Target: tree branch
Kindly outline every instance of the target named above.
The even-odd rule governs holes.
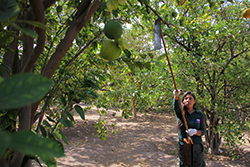
[[[206,89],[209,93],[210,91],[208,90],[210,90],[206,84],[202,81],[200,77],[197,78],[196,75],[193,75],[193,76],[196,80],[196,81],[201,83]]]
[[[242,54],[248,51],[249,49],[250,48],[246,48],[246,49],[235,55],[232,55],[230,59],[228,61],[224,67],[221,71],[219,75],[219,76],[223,74],[225,70],[232,60],[236,58]],[[219,77],[218,76],[218,78],[219,78]]]
[[[42,75],[47,77],[50,78],[52,77],[55,71],[60,63],[62,59],[65,55],[67,51],[72,44],[73,41],[79,32],[82,28],[82,27],[86,25],[89,20],[100,6],[103,0],[96,0],[89,6],[87,11],[81,11],[77,12],[76,16],[80,15],[78,16],[80,17],[75,17],[67,31],[64,38],[61,41],[53,55],[51,57],[48,63],[45,67],[43,71],[42,70]],[[82,15],[77,14],[79,13],[83,13]],[[86,1],[81,2],[84,3],[86,3]],[[83,10],[86,8],[80,8]]]
[[[78,10],[75,16],[75,19],[79,19],[77,18],[85,13],[83,12],[87,12],[86,11],[89,7],[91,3],[92,0],[84,0],[80,5]]]
[[[57,0],[43,0],[43,5],[45,10],[46,9],[54,4],[55,4],[56,1],[59,1]]]
[[[218,43],[218,47],[215,51],[215,55],[217,55],[218,52],[222,50],[222,49],[226,43],[224,40],[223,42],[220,46],[220,42],[222,41],[221,39]]]
[[[40,55],[43,51],[45,44],[45,30],[40,28],[36,28],[36,31],[38,35],[37,44],[37,45],[34,50],[32,54],[30,55],[28,60],[23,69],[22,72],[29,72],[31,71],[33,67]],[[44,24],[45,24],[44,10],[42,0],[30,0],[31,9],[33,14],[34,14],[35,18],[35,20]]]

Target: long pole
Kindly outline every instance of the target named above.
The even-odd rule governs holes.
[[[161,31],[161,36],[163,43],[164,48],[166,55],[168,63],[171,73],[174,85],[174,87],[176,91],[177,93],[178,91],[177,86],[175,80],[173,72],[171,65],[170,60],[168,56],[168,52],[167,52],[163,36],[162,29]],[[179,105],[181,109],[182,116],[184,121],[184,124],[187,131],[188,129],[188,127],[184,112],[181,102],[179,95],[178,94],[178,99]]]

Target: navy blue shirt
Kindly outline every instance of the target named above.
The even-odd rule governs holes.
[[[191,138],[192,138],[194,144],[197,144],[202,142],[202,136],[204,135],[205,131],[205,129],[204,116],[202,112],[196,109],[195,110],[192,114],[188,114],[190,113],[184,109],[184,111],[187,123],[189,128],[197,129],[197,130],[201,131],[202,135],[201,136],[193,135]],[[182,146],[183,144],[183,138],[187,138],[186,127],[185,127],[181,111],[178,100],[175,100],[174,98],[174,110],[177,117],[178,120],[179,118],[182,122],[184,124],[182,125],[179,131],[179,141]]]

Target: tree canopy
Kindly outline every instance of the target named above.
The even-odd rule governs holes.
[[[0,5],[0,61],[1,65],[0,90],[0,129],[5,130],[0,132],[5,137],[1,143],[0,148],[1,165],[10,164],[17,166],[35,157],[37,161],[41,160],[48,165],[56,164],[54,157],[59,157],[63,155],[62,143],[57,144],[59,138],[67,144],[67,140],[62,131],[63,127],[72,127],[74,123],[72,108],[85,120],[84,112],[89,108],[83,108],[76,103],[81,102],[97,106],[100,110],[100,114],[105,114],[105,109],[116,108],[123,113],[123,118],[136,117],[136,112],[144,112],[148,110],[159,111],[172,111],[173,89],[173,83],[167,61],[166,55],[170,57],[178,88],[184,91],[190,90],[198,95],[198,107],[204,114],[206,121],[206,141],[212,153],[217,153],[222,136],[229,146],[236,146],[243,136],[243,131],[249,127],[249,56],[249,19],[242,16],[242,12],[250,6],[249,1],[222,1],[218,0],[198,1],[179,0],[175,1],[143,0],[72,0],[65,1],[55,0],[1,0]],[[120,39],[112,39],[121,49],[121,53],[118,58],[112,61],[106,60],[99,55],[104,42],[110,39],[103,33],[105,24],[111,20],[116,20],[121,24],[123,31]],[[155,20],[160,20],[164,40],[167,50],[167,54],[163,49],[154,50]],[[53,145],[57,148],[53,152],[49,146],[43,149],[35,149],[40,147],[39,143],[30,147],[26,150],[22,148],[30,142],[28,138]],[[96,125],[100,139],[104,140],[108,131],[103,120],[99,120]],[[24,143],[17,143],[15,147],[10,147],[18,134]],[[44,151],[47,155],[40,154]]]

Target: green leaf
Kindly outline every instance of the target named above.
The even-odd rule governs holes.
[[[118,1],[114,0],[110,0],[106,3],[107,9],[111,12],[112,10],[116,10],[118,7]]]
[[[16,121],[18,115],[17,110],[9,110],[8,113],[8,117],[12,120]]]
[[[0,37],[1,45],[9,45],[14,39],[14,37],[13,37],[5,31],[0,31]]]
[[[61,118],[60,121],[64,126],[69,127],[73,127],[73,123],[69,120],[66,118]]]
[[[43,161],[47,166],[48,167],[57,167],[56,159],[54,158],[49,158],[51,159],[43,160]]]
[[[43,120],[43,125],[44,125],[49,128],[51,128],[51,125],[45,120]]]
[[[63,106],[66,106],[66,101],[65,97],[61,94],[58,94],[61,102],[62,102]]]
[[[63,141],[68,145],[68,142],[66,137],[61,129],[59,129],[59,133],[61,136]]]
[[[12,70],[11,69],[7,64],[3,63],[1,63],[1,65],[8,73],[10,76],[12,74]],[[1,82],[2,82],[2,81],[1,80]]]
[[[72,123],[74,123],[75,122],[72,114],[68,111],[67,110],[66,114]]]
[[[146,6],[149,2],[149,0],[139,0],[139,1],[143,7],[144,3]]]
[[[62,6],[60,5],[56,7],[56,10],[59,15],[62,11]]]
[[[153,59],[154,57],[155,56],[151,53],[148,53],[148,56]]]
[[[75,109],[82,119],[83,120],[85,120],[85,114],[82,108],[80,107],[82,106],[76,105],[74,107]]]
[[[94,92],[90,90],[82,90],[85,92],[90,96],[96,99],[98,98],[98,95]]]
[[[39,127],[43,137],[47,137],[47,133],[45,129],[41,124]]]
[[[55,130],[52,132],[56,135],[54,136],[58,138],[61,140],[62,140],[62,137],[60,133],[56,130]]]
[[[117,2],[121,5],[125,5],[126,4],[126,0],[120,0]]]
[[[68,95],[68,100],[67,98],[68,102],[69,103],[70,103],[74,97],[74,91],[73,90],[69,90]]]
[[[55,123],[57,122],[48,116],[45,117],[51,122]]]
[[[0,140],[0,159],[3,157],[6,151],[10,144],[11,139],[9,134],[6,132],[0,130],[0,137],[1,135]]]
[[[144,66],[142,62],[138,61],[136,61],[135,64],[138,68],[139,67],[140,70],[142,70]]]
[[[144,59],[148,56],[145,54],[140,54],[140,57]]]
[[[0,99],[0,110],[17,108],[25,106],[33,103],[36,102],[44,97],[52,85],[53,83],[51,80],[43,76],[30,73],[23,73],[21,74],[17,74],[12,76],[4,81],[0,83],[0,90],[1,94]]]
[[[0,117],[0,129],[4,129],[3,130],[7,128],[7,127],[11,125],[11,121],[7,115],[3,115],[5,116]]]
[[[127,57],[130,58],[132,54],[131,53],[129,50],[125,49],[124,52]]]
[[[7,150],[4,156],[4,159],[10,158],[12,155],[13,157],[14,151],[13,149],[7,149]],[[11,139],[10,137],[9,142]]]
[[[5,116],[3,115],[7,114],[8,111],[7,110],[3,110],[1,111],[0,109],[0,117]]]
[[[144,65],[145,68],[149,70],[151,70],[151,63],[150,62],[146,62]]]
[[[34,26],[37,27],[41,28],[45,30],[50,31],[50,29],[44,24],[40,22],[35,21],[23,20],[17,20],[14,22],[26,23]]]
[[[17,2],[14,0],[1,0],[0,3],[0,21],[6,20],[11,18],[19,14],[20,10],[20,9]]]
[[[83,81],[82,88],[87,88],[91,87],[95,89],[100,89],[100,88],[97,84],[92,81],[92,79],[86,79]]]
[[[28,28],[24,27],[21,27],[14,23],[15,22],[10,22],[10,26],[11,25],[17,29],[18,29],[24,33],[25,34],[31,37],[32,38],[36,39],[38,36],[38,34],[32,30]]]
[[[166,58],[167,56],[167,54],[165,53],[163,54],[158,57],[157,58],[158,61]]]
[[[11,136],[11,140],[10,147],[13,149],[26,154],[35,156],[36,155],[44,160],[47,160],[53,157],[60,157],[64,156],[64,150],[63,146],[60,142],[46,138],[42,138],[38,135],[30,131],[19,131],[21,132],[13,133]]]
[[[93,77],[98,77],[100,80],[105,81],[107,79],[105,77],[98,73],[93,72],[91,73],[95,76]]]
[[[125,50],[129,48],[130,48],[129,44],[126,39],[121,37],[122,38],[117,39],[117,41],[116,41],[123,50]]]

